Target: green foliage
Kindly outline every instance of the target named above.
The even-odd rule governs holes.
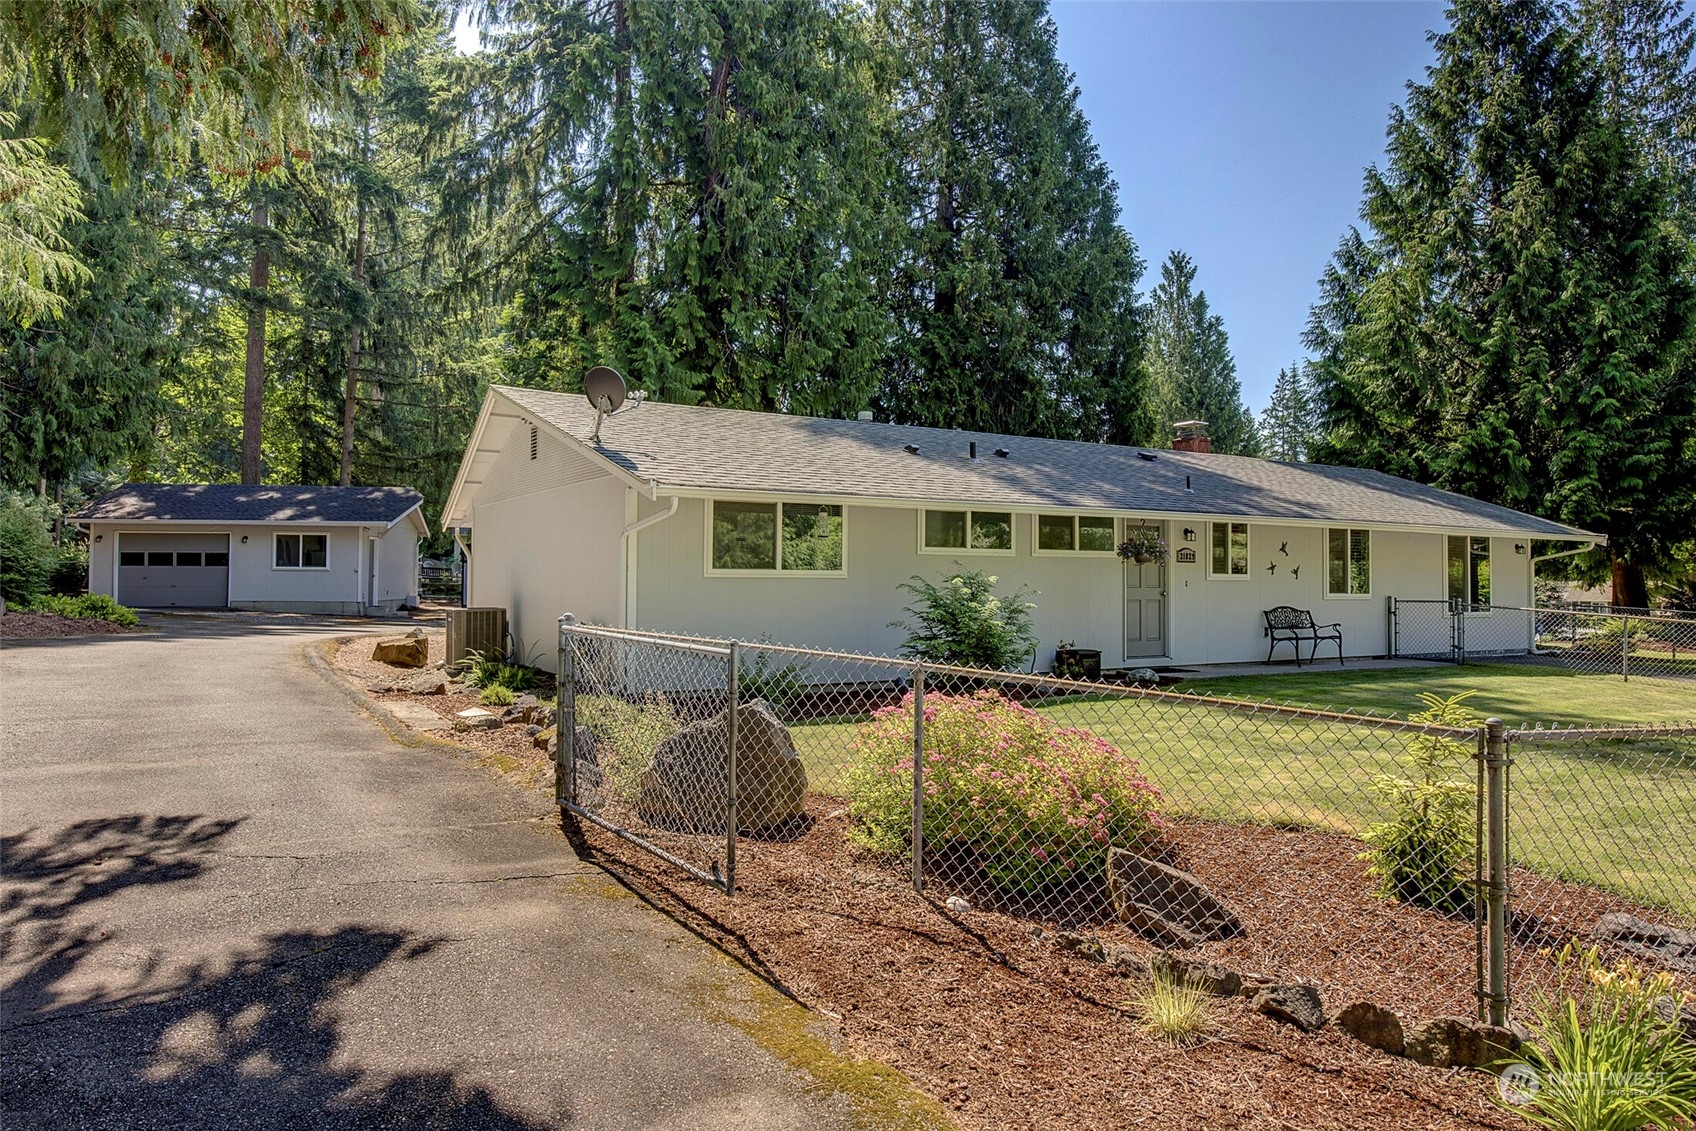
[[[79,596],[45,595],[30,603],[28,607],[30,611],[43,612],[73,619],[88,619],[108,621],[121,626],[135,626],[140,622],[133,609],[122,605],[109,595],[101,594],[86,594]]]
[[[512,689],[500,683],[490,683],[483,686],[478,701],[484,706],[510,706],[515,700],[515,695]]]
[[[499,650],[490,649],[483,651],[471,650],[463,662],[463,681],[470,686],[484,689],[501,686],[510,692],[523,692],[543,682],[543,676],[534,668]]]
[[[1157,834],[1159,793],[1142,777],[1137,760],[1086,730],[1065,727],[990,690],[968,696],[926,695],[924,705],[924,837],[929,851],[968,850],[999,889],[1032,894],[1065,880],[1096,878],[1104,874],[1107,848],[1143,846]],[[855,763],[846,780],[855,842],[877,853],[908,854],[912,820],[913,702],[910,694],[901,705],[880,710],[855,733]]]
[[[30,505],[24,497],[10,492],[2,492],[0,496],[0,595],[9,604],[24,605],[41,595],[46,588],[56,559],[49,532],[39,509]]]
[[[1656,1013],[1657,1001],[1677,1001],[1675,978],[1669,973],[1650,974],[1627,958],[1607,966],[1595,947],[1584,949],[1571,942],[1555,956],[1559,975],[1556,991],[1538,991],[1533,998],[1530,1027],[1534,1038],[1502,1066],[1521,1065],[1535,1073],[1536,1088],[1523,1087],[1530,1103],[1509,1105],[1532,1123],[1559,1131],[1638,1131],[1643,1127],[1674,1128],[1696,1121],[1696,1048],[1683,1040],[1677,1027]]]
[[[1269,403],[1260,416],[1259,428],[1261,452],[1266,458],[1289,462],[1300,462],[1308,459],[1318,438],[1318,418],[1311,386],[1311,362],[1300,362],[1280,370]]]
[[[1022,585],[1008,600],[993,595],[998,578],[979,571],[962,569],[938,585],[916,575],[899,587],[915,596],[915,604],[903,608],[912,621],[890,621],[890,626],[908,631],[901,650],[904,655],[933,662],[1006,671],[1021,664],[1038,643],[1032,627],[1031,610],[1036,607],[1026,599],[1034,594]]]
[[[87,546],[80,543],[67,543],[57,551],[47,583],[47,589],[52,595],[75,596],[83,592],[88,580],[89,560]]]
[[[1406,774],[1382,774],[1373,779],[1373,792],[1391,809],[1390,819],[1369,826],[1361,836],[1370,849],[1363,855],[1383,897],[1452,914],[1464,913],[1473,906],[1472,869],[1476,795],[1475,775],[1466,772],[1475,752],[1469,744],[1441,735],[1421,734],[1409,740],[1408,753],[1401,758]],[[1479,723],[1464,703],[1478,692],[1467,691],[1444,698],[1427,692],[1419,695],[1427,709],[1409,715],[1409,721],[1453,728],[1475,727]]]
[[[1161,281],[1150,294],[1146,362],[1149,376],[1154,430],[1145,441],[1163,447],[1175,422],[1186,420],[1207,420],[1212,451],[1228,454],[1258,455],[1259,435],[1252,413],[1242,404],[1240,385],[1221,316],[1211,312],[1205,293],[1193,289],[1197,267],[1183,251],[1173,250],[1161,267]]]
[[[1210,1025],[1211,999],[1199,986],[1160,970],[1154,974],[1149,984],[1130,1004],[1140,1015],[1142,1029],[1151,1035],[1182,1045],[1196,1042]]]
[[[742,664],[738,673],[738,686],[742,702],[763,699],[779,708],[798,695],[805,685],[805,677],[811,666],[810,662],[789,662],[779,665],[771,652],[756,646],[742,652],[743,657],[753,657]],[[759,637],[761,643],[770,643],[769,633]]]
[[[633,805],[639,796],[642,776],[651,763],[654,749],[681,727],[681,720],[664,695],[651,694],[636,703],[611,696],[579,695],[575,698],[576,722],[590,731],[596,741],[596,761],[601,773],[604,788],[614,796]]]
[[[24,328],[43,315],[57,315],[65,310],[67,293],[90,277],[63,232],[80,218],[81,191],[72,176],[49,159],[45,142],[40,138],[3,136],[16,126],[16,116],[0,109],[0,313]]]
[[[1456,5],[1449,28],[1435,38],[1437,63],[1390,119],[1387,167],[1369,171],[1362,214],[1374,233],[1370,242],[1351,232],[1323,280],[1309,329],[1327,430],[1321,457],[1385,470],[1609,535],[1608,554],[1635,570],[1655,566],[1696,524],[1696,277],[1691,242],[1678,221],[1692,169],[1669,174],[1665,160],[1645,152],[1647,126],[1621,93],[1625,73],[1598,59],[1549,2]]]

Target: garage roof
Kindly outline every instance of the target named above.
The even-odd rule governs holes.
[[[69,517],[75,522],[180,522],[362,524],[391,525],[422,505],[422,496],[414,489],[398,487],[367,487],[211,484],[128,484],[89,503]]]

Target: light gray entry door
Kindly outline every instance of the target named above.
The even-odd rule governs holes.
[[[176,534],[126,533],[118,535],[118,575],[117,600],[123,604],[138,607],[222,608],[228,603],[229,551],[228,534]]]
[[[1125,655],[1128,660],[1138,657],[1164,656],[1168,654],[1165,636],[1166,587],[1166,565],[1162,562],[1138,563],[1127,558],[1123,563],[1125,583],[1124,619],[1125,627]],[[1163,533],[1163,524],[1146,524]],[[1136,524],[1126,523],[1127,532]]]

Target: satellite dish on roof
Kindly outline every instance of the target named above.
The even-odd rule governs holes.
[[[605,417],[617,411],[624,403],[626,396],[626,387],[624,379],[616,370],[606,366],[595,366],[584,376],[584,392],[590,403],[595,407],[597,415],[591,440],[599,445],[601,424]]]

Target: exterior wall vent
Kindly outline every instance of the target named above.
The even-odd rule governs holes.
[[[537,460],[538,456],[538,429],[536,425],[531,425],[529,429],[529,459],[533,461]]]
[[[445,666],[450,668],[466,659],[471,651],[505,653],[506,623],[506,609],[499,607],[474,607],[447,610]]]

